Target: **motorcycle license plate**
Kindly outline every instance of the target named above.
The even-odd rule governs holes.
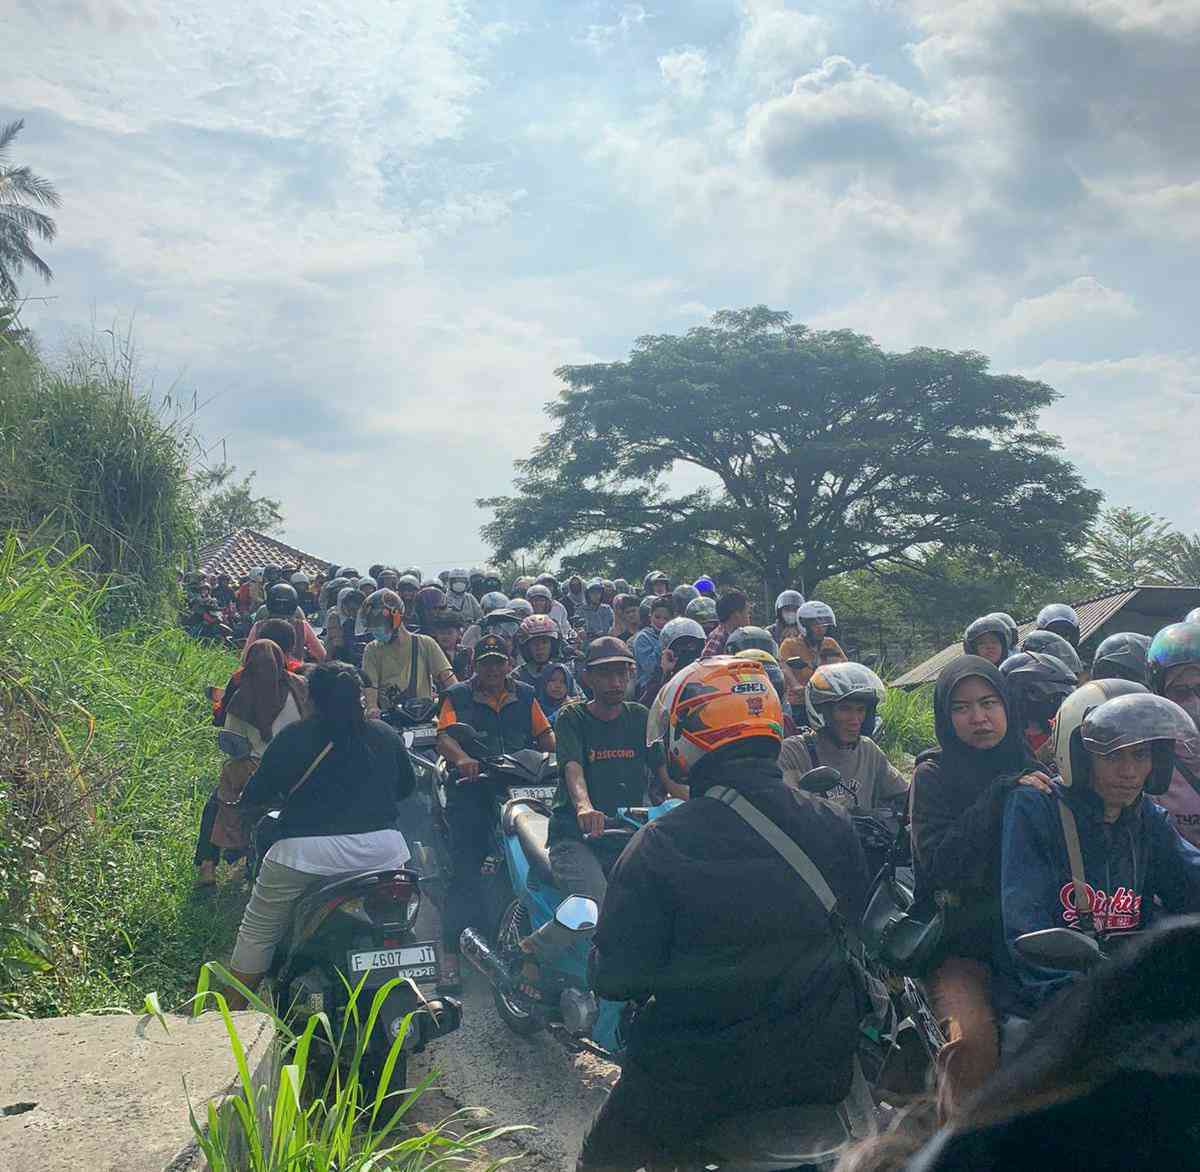
[[[439,970],[436,946],[432,941],[403,947],[348,953],[351,975],[357,975],[370,970],[388,978],[400,976],[419,981],[426,980],[436,980],[439,975]]]
[[[437,729],[435,723],[404,730],[403,736],[407,747],[426,747],[435,743],[437,738]]]
[[[551,803],[557,792],[557,786],[534,786],[530,787],[511,787],[509,791],[511,798],[518,800],[534,800],[546,803]]]

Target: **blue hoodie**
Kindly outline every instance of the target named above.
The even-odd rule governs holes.
[[[1020,785],[1008,795],[1004,816],[1001,855],[1001,893],[1003,936],[996,960],[995,1004],[1001,1011],[1029,1017],[1051,996],[1074,980],[1077,974],[1043,968],[1021,958],[1012,946],[1017,935],[1053,927],[1077,927],[1073,882],[1058,807],[1060,798],[1074,814],[1080,840],[1086,886],[1090,889],[1097,932],[1134,932],[1149,926],[1158,910],[1177,914],[1200,911],[1200,851],[1180,837],[1166,811],[1145,795],[1124,810],[1114,824],[1104,824],[1102,800],[1087,786],[1064,788],[1056,784],[1052,795]]]

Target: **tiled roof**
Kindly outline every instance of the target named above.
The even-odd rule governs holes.
[[[236,579],[248,573],[251,568],[272,564],[281,565],[295,565],[308,574],[324,573],[331,568],[332,563],[249,528],[242,528],[229,534],[221,540],[201,548],[199,555],[199,569],[210,575],[225,573]]]
[[[1079,617],[1081,630],[1080,640],[1081,644],[1131,602],[1147,592],[1168,591],[1179,594],[1200,594],[1195,588],[1177,587],[1137,586],[1131,589],[1106,593],[1073,605]],[[935,681],[941,670],[958,655],[962,653],[962,643],[957,641],[891,682],[891,686],[905,688],[914,687]],[[1035,627],[1035,620],[1020,624],[1020,633],[1022,637]],[[1179,613],[1188,608],[1183,607]]]

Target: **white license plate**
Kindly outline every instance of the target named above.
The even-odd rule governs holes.
[[[534,800],[546,803],[552,802],[557,792],[557,786],[536,786],[532,787],[513,787],[509,790],[511,798],[519,800]]]
[[[411,747],[415,744],[431,744],[435,742],[437,737],[437,727],[433,724],[404,730],[403,736],[407,746]]]
[[[439,976],[436,947],[434,943],[430,942],[399,948],[349,953],[351,974],[358,974],[371,970],[383,972],[396,972],[400,975],[417,979],[435,979]]]

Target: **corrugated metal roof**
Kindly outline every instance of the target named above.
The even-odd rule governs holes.
[[[1145,590],[1153,587],[1136,587],[1129,590],[1121,590],[1098,596],[1073,605],[1080,620],[1080,643],[1084,641]],[[961,640],[944,649],[891,682],[892,687],[909,688],[933,682],[944,667],[963,651]],[[1019,633],[1022,638],[1036,627],[1036,619],[1019,625]]]
[[[248,573],[250,569],[270,564],[298,566],[300,570],[311,575],[328,571],[332,563],[249,528],[243,528],[229,534],[221,540],[202,548],[199,555],[200,570],[209,575],[225,573],[236,579]]]

